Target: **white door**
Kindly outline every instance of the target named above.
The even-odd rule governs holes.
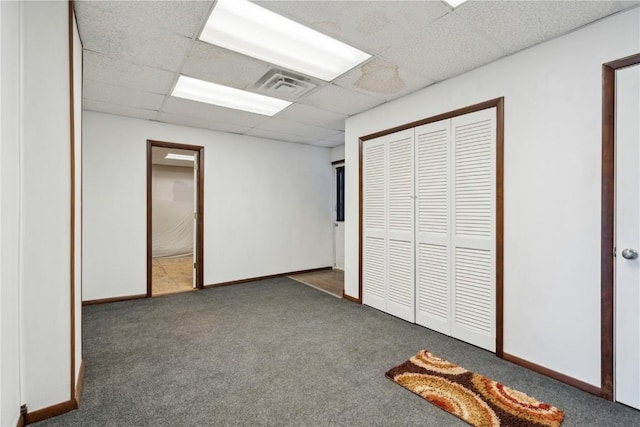
[[[451,335],[450,306],[450,197],[450,147],[451,143],[450,130],[451,119],[445,120],[420,126],[415,129],[416,148],[415,171],[417,201],[416,211],[416,323],[447,335]]]
[[[333,188],[334,214],[334,241],[335,245],[334,256],[334,268],[344,271],[344,202],[345,199],[344,194],[345,174],[344,163],[334,165],[334,184]]]
[[[416,128],[416,190],[418,198],[416,208],[416,323],[491,351],[495,351],[496,278],[495,274],[496,164],[496,109],[492,108],[421,126]]]
[[[413,142],[413,128],[365,142],[363,151],[363,303],[408,321],[415,322],[414,243]]]
[[[451,156],[451,185],[453,196],[451,202],[451,272],[452,276],[451,301],[451,336],[493,352],[496,347],[496,181],[496,109],[492,108],[451,118],[452,147]]]
[[[198,233],[197,220],[198,194],[199,181],[198,180],[198,152],[194,150],[193,184],[194,192],[193,202],[194,204],[193,213],[193,242],[192,259],[193,263],[192,278],[192,285],[194,289],[197,287],[197,237]]]
[[[616,226],[615,243],[616,247],[615,270],[615,400],[640,410],[640,258],[634,258],[633,251],[640,252],[640,83],[640,65],[616,70],[616,141],[616,175],[615,179],[616,195]]]

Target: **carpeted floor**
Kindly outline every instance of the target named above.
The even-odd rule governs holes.
[[[464,422],[388,380],[383,374],[424,347],[442,357],[558,407],[565,412],[564,426],[640,426],[640,412],[599,398],[496,358],[493,354],[366,307],[343,300],[285,278],[281,278],[154,298],[84,307],[84,353],[86,373],[80,409],[38,424],[44,426],[220,426],[269,425],[310,426],[467,426]]]

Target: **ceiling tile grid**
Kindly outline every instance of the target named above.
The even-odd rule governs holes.
[[[351,90],[343,88],[334,84],[329,84],[312,93],[300,101],[302,104],[309,105],[322,109],[340,114],[351,115],[367,110],[383,103],[384,100]]]
[[[289,120],[295,122],[307,124],[325,128],[344,131],[345,125],[345,121],[348,115],[327,111],[311,106],[299,103],[295,103],[279,113],[277,117],[284,120]]]
[[[123,116],[149,120],[155,119],[157,115],[157,111],[127,106],[108,103],[102,101],[89,99],[83,99],[83,109]]]
[[[98,100],[108,103],[127,106],[144,109],[158,111],[161,107],[164,100],[165,96],[160,94],[150,92],[146,92],[121,86],[85,79],[83,87],[83,96],[85,99]]]
[[[172,97],[171,91],[180,74],[236,88],[255,91],[254,84],[273,68],[271,64],[198,41],[197,37],[213,7],[214,1],[93,1],[75,0],[74,5],[84,52],[84,109],[201,128],[299,143],[330,147],[344,143],[345,118],[494,61],[504,56],[566,33],[596,20],[625,9],[638,6],[639,1],[546,1],[470,1],[453,10],[442,1],[345,1],[255,1],[260,5],[372,54],[372,58],[331,82],[320,82],[317,88],[294,100],[293,104],[273,117],[239,111]]]
[[[243,134],[250,130],[250,127],[238,125],[233,123],[217,122],[207,118],[199,118],[169,113],[160,113],[157,118],[158,121],[179,125],[225,132],[239,134]]]
[[[191,44],[190,38],[148,25],[131,17],[118,15],[89,4],[81,3],[79,8],[87,13],[79,14],[78,25],[82,35],[83,49],[104,54],[116,59],[120,59],[137,64],[173,71],[178,71],[181,67],[184,55]],[[83,28],[91,28],[91,31],[82,32]],[[129,2],[123,2],[124,6]]]
[[[217,106],[193,101],[176,97],[167,97],[164,105],[162,109],[162,113],[169,113],[177,115],[188,116],[201,119],[207,119],[213,122],[222,123],[227,123],[252,128],[268,121],[269,117],[261,115]]]
[[[145,92],[151,92],[166,95],[171,89],[175,74],[168,71],[132,63],[87,50],[85,48],[83,58],[83,75],[86,80],[91,80],[139,90]]]

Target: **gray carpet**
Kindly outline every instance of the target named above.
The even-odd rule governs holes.
[[[422,348],[428,348],[435,354],[565,410],[565,426],[640,426],[640,412],[599,398],[499,359],[493,354],[367,307],[336,298],[287,278],[281,278],[156,298],[84,307],[84,356],[87,363],[81,409],[37,424],[44,426],[203,426],[211,425],[370,426],[462,426],[466,424],[385,378],[385,371],[402,362]]]

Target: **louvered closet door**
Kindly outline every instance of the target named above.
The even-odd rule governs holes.
[[[387,150],[386,141],[381,139],[364,142],[362,155],[363,211],[363,234],[362,241],[363,249],[362,272],[362,303],[386,312],[386,257],[386,252],[387,168]]]
[[[414,238],[413,223],[414,219],[413,178],[413,129],[381,137],[364,143],[363,154],[363,303],[408,321],[415,322],[414,295],[415,291],[414,278]]]
[[[451,119],[452,151],[452,179],[453,203],[451,215],[452,225],[452,250],[451,254],[452,274],[451,313],[452,317],[451,332],[452,336],[491,351],[495,351],[496,279],[495,275],[496,207],[496,109],[491,108]]]
[[[447,335],[451,335],[450,306],[450,218],[450,201],[451,197],[450,186],[450,120],[444,120],[415,128],[415,172],[417,200],[416,209],[416,323]]]
[[[388,222],[387,247],[388,275],[387,312],[410,322],[415,322],[414,244],[414,187],[414,129],[410,129],[389,135],[388,146],[389,165],[388,170]]]

